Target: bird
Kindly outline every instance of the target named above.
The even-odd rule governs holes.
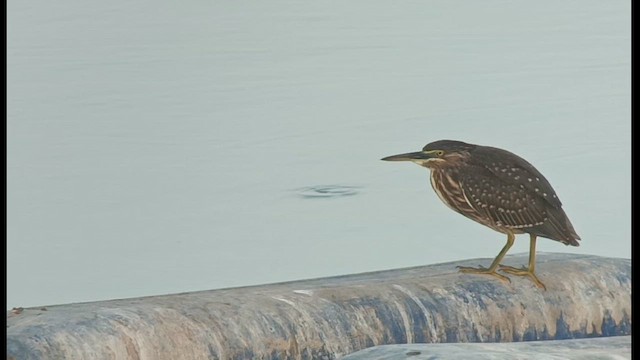
[[[531,164],[521,157],[509,151],[495,147],[478,145],[455,140],[438,140],[428,144],[420,151],[389,156],[380,159],[386,161],[409,161],[430,170],[430,182],[437,195],[448,207],[470,219],[475,221],[507,236],[507,242],[488,268],[480,266],[478,268],[458,266],[460,273],[489,275],[509,284],[511,279],[497,271],[516,276],[528,277],[539,288],[546,290],[546,285],[535,275],[537,236],[557,241],[567,245],[578,246],[580,238],[562,207],[561,202],[548,180]],[[516,234],[529,234],[530,241],[528,266],[517,268],[499,264],[514,243]]]

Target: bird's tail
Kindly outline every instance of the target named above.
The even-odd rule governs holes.
[[[566,245],[577,246],[581,245],[577,242],[581,239],[563,210],[560,207],[547,212],[548,218],[542,225],[538,226],[533,229],[537,235],[562,242]]]
[[[578,246],[580,245],[578,241],[581,239],[575,230],[572,224],[564,211],[560,208],[553,211],[549,215],[549,219],[550,225],[557,231],[558,239],[566,245]]]

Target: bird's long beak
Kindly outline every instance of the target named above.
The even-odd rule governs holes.
[[[381,159],[381,160],[388,161],[416,161],[425,160],[429,159],[433,157],[433,155],[425,152],[419,151],[421,152],[415,152],[395,155],[386,157]]]

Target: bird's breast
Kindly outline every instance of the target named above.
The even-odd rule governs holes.
[[[474,212],[475,215],[475,210],[469,205],[468,200],[465,196],[459,181],[457,178],[456,173],[448,171],[438,170],[431,170],[431,176],[430,178],[432,187],[440,199],[449,207],[455,211],[467,216]]]
[[[431,184],[437,195],[445,204],[453,210],[463,215],[468,218],[499,232],[506,233],[507,231],[515,233],[522,233],[522,230],[517,228],[504,226],[502,223],[473,208],[470,201],[465,194],[457,173],[453,171],[447,171],[440,170],[431,172]]]

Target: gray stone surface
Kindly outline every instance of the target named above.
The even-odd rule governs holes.
[[[415,344],[378,346],[359,351],[342,358],[342,360],[466,360],[470,359],[479,360],[527,360],[531,359],[544,360],[576,360],[580,359],[603,360],[608,359],[612,360],[631,359],[631,336],[615,336],[599,338],[572,340],[556,340],[510,343],[481,343]]]
[[[537,274],[547,285],[548,291],[539,290],[528,279],[513,277],[509,286],[492,278],[458,273],[455,265],[473,266],[490,263],[491,259],[479,259],[411,268],[259,286],[216,290],[161,296],[30,308],[7,312],[7,356],[21,359],[334,359],[375,345],[414,343],[510,342],[624,335],[631,333],[631,260],[582,255],[539,253]],[[505,258],[505,264],[516,266],[527,263],[527,255],[513,255]]]

